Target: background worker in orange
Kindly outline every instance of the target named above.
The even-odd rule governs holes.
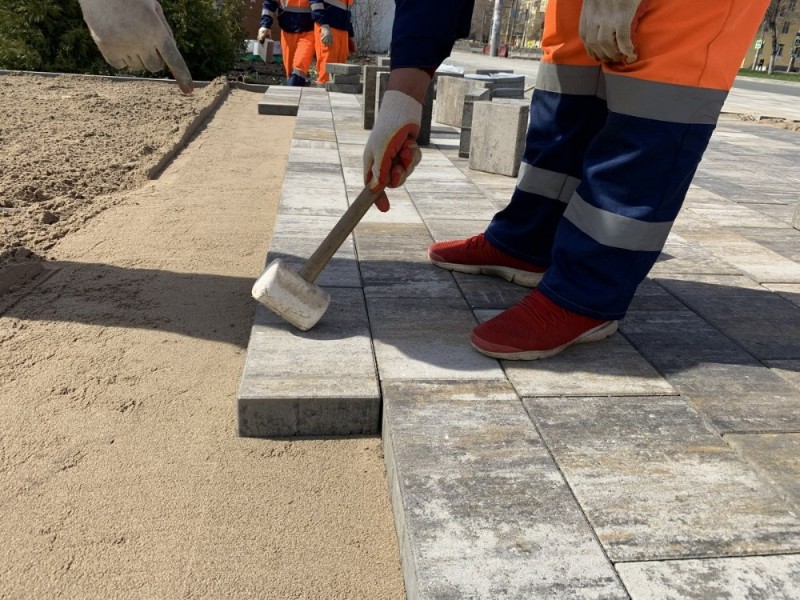
[[[288,86],[306,86],[309,68],[314,58],[315,51],[314,28],[309,0],[264,0],[262,9],[261,24],[258,34],[258,41],[263,43],[264,40],[271,37],[270,29],[276,16],[281,29],[281,48]]]
[[[532,102],[526,144],[516,188],[507,206],[497,214],[484,232],[467,239],[432,244],[427,252],[433,264],[455,271],[499,276],[536,289],[514,306],[473,329],[470,338],[475,349],[494,358],[527,360],[551,357],[572,344],[598,341],[614,333],[629,307],[635,291],[658,258],[688,190],[747,49],[770,0],[550,0],[546,12],[542,59]],[[422,102],[434,71],[469,27],[473,0],[397,0],[391,49],[392,69],[384,99],[364,153],[365,180],[374,191],[402,184],[420,159],[417,144]],[[375,204],[386,211],[389,201],[383,194]]]
[[[351,14],[351,10],[354,0],[312,0],[311,5],[313,19],[315,23],[315,35],[318,77],[317,82],[323,84],[329,82],[329,75],[324,66],[329,63],[345,63],[350,52],[355,50]]]

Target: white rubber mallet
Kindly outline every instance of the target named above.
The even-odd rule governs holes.
[[[322,317],[326,311],[330,301],[330,295],[314,282],[324,268],[379,196],[380,191],[374,192],[365,187],[317,249],[298,272],[293,271],[287,264],[280,259],[272,261],[261,276],[256,281],[252,289],[252,296],[270,310],[302,331],[306,331],[313,327]]]

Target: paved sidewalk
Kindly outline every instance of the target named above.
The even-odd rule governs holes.
[[[372,209],[323,278],[335,303],[317,330],[301,335],[263,311],[255,328],[244,379],[261,376],[265,385],[307,386],[310,390],[379,385],[383,409],[383,439],[408,598],[800,598],[800,233],[790,226],[798,195],[798,134],[732,119],[722,121],[663,254],[616,335],[600,343],[572,348],[552,359],[530,363],[497,362],[469,348],[469,328],[520,299],[527,291],[497,279],[448,273],[429,264],[424,251],[430,242],[479,233],[512,193],[514,179],[471,171],[457,155],[458,132],[437,124],[421,164],[403,188],[391,191],[392,210],[385,215]],[[320,189],[284,194],[272,251],[307,256],[309,242],[324,233],[361,186],[361,152],[368,133],[361,129],[357,96],[304,93],[286,180],[313,173],[323,162],[326,182]],[[305,357],[304,372],[286,373],[283,368],[293,351]],[[308,373],[318,362],[313,353],[327,356],[328,376]]]

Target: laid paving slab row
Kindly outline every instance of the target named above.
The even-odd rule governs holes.
[[[361,290],[339,288],[332,296],[331,305],[322,320],[309,332],[299,333],[281,318],[262,307],[258,308],[238,396],[238,426],[240,435],[258,437],[333,436],[379,433],[380,424],[381,399],[372,351],[369,326]]]
[[[242,435],[341,435],[377,432],[381,425],[408,598],[705,598],[716,590],[796,598],[800,531],[797,507],[797,447],[800,424],[800,340],[797,297],[800,278],[793,239],[781,241],[780,234],[792,232],[784,185],[757,175],[765,193],[752,199],[752,186],[718,148],[711,151],[651,278],[640,287],[619,333],[601,343],[576,347],[543,363],[501,363],[473,351],[467,339],[474,324],[521,299],[529,291],[498,279],[450,273],[429,264],[425,250],[430,242],[480,233],[513,192],[514,178],[471,171],[458,154],[458,131],[435,123],[422,162],[403,188],[388,191],[393,210],[385,214],[372,208],[319,279],[333,295],[329,312],[311,332],[300,333],[264,309],[259,309],[238,399]],[[361,159],[369,113],[361,97],[315,90],[301,95],[295,133],[269,259],[282,255],[298,269],[363,185]],[[762,139],[734,128],[722,142],[744,160],[752,160]]]
[[[503,378],[481,382],[441,381],[426,383],[411,381],[384,381],[383,443],[400,544],[408,600],[426,599],[621,598],[628,597],[559,472],[509,384]]]
[[[638,561],[800,552],[800,518],[717,434],[706,427],[701,416],[681,397],[569,398],[523,399],[527,409],[609,556],[612,561]]]

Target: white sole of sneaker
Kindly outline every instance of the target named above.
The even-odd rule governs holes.
[[[616,332],[618,328],[618,321],[609,321],[583,333],[582,335],[567,343],[556,348],[541,351],[505,352],[494,352],[482,349],[471,342],[472,346],[479,352],[490,357],[505,360],[537,360],[551,357],[558,354],[567,348],[575,344],[588,343],[600,341],[610,336]]]
[[[438,261],[431,259],[432,263],[447,270],[476,275],[486,275],[499,277],[521,286],[529,288],[535,288],[543,277],[544,273],[535,273],[509,267],[497,266],[465,265]]]

